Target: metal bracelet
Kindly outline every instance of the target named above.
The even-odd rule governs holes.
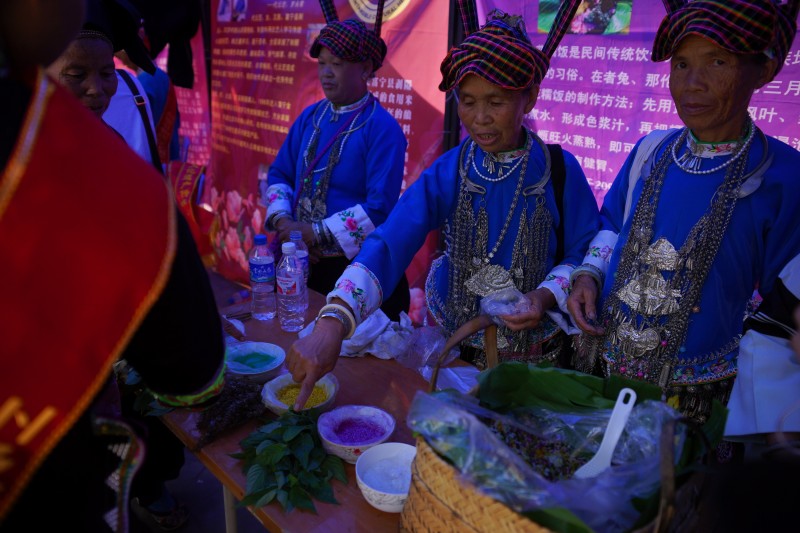
[[[587,263],[585,263],[575,268],[574,268],[569,277],[570,289],[572,288],[575,280],[581,275],[587,275],[595,280],[599,289],[602,289],[604,282],[604,274],[597,266]]]
[[[317,245],[321,245],[322,243],[322,239],[320,229],[320,222],[312,222],[311,224],[314,237],[314,244]]]
[[[329,245],[335,243],[335,239],[333,234],[327,226],[324,221],[321,221],[320,220],[321,232],[323,237],[323,241],[325,245]]]
[[[354,333],[356,328],[354,316],[344,306],[337,304],[327,304],[321,308],[317,316],[317,320],[327,317],[335,318],[341,322],[345,328],[346,332],[345,339],[351,338]]]
[[[277,229],[275,225],[279,219],[286,217],[291,219],[292,217],[288,211],[284,210],[278,210],[273,213],[267,218],[267,225],[269,229],[275,230]]]

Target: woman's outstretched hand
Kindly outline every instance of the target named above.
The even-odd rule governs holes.
[[[291,374],[295,382],[301,383],[300,391],[293,409],[299,412],[305,404],[312,392],[317,381],[333,370],[337,362],[341,349],[342,342],[346,334],[343,324],[334,318],[327,317],[318,320],[310,334],[294,342],[287,353],[286,362],[286,368]]]

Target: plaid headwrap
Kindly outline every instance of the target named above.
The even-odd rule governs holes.
[[[318,57],[322,47],[328,48],[336,57],[351,62],[361,62],[371,58],[373,65],[373,72],[378,70],[382,64],[387,52],[387,47],[385,42],[380,36],[383,14],[384,0],[378,0],[376,8],[376,17],[374,30],[368,30],[364,23],[355,19],[339,21],[335,6],[331,0],[319,0],[327,24],[321,31],[310,48],[310,55],[314,58]]]
[[[457,86],[466,75],[474,74],[497,86],[511,90],[522,90],[541,83],[549,67],[550,58],[564,34],[581,0],[563,0],[543,48],[539,51],[530,41],[522,17],[508,14],[496,9],[488,14],[486,24],[476,31],[477,18],[474,0],[459,0],[459,7],[467,36],[461,44],[450,49],[439,67],[443,77],[438,89],[445,92]]]
[[[682,39],[691,34],[698,35],[710,40],[725,50],[738,54],[751,54],[764,53],[778,60],[778,72],[782,66],[796,33],[796,20],[800,4],[800,0],[791,0],[779,6],[769,0],[700,0],[685,2],[678,0],[663,0],[667,11],[656,34],[652,54],[653,61],[663,61],[669,59]]]

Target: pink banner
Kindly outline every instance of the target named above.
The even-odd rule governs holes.
[[[682,126],[669,92],[669,61],[654,64],[650,58],[655,33],[665,13],[662,2],[654,0],[600,1],[583,1],[570,29],[552,58],[550,70],[542,84],[537,104],[530,116],[532,126],[546,142],[559,144],[578,158],[599,203],[637,140],[652,130]],[[796,40],[783,68],[775,80],[756,92],[751,102],[750,112],[757,125],[765,132],[800,150],[800,46]],[[537,2],[506,0],[478,0],[479,20],[483,23],[488,12],[495,7],[507,12],[523,15],[529,35],[535,45],[542,46],[560,0],[541,0]]]
[[[305,107],[324,97],[318,81],[316,61],[308,55],[308,49],[325,22],[317,0],[238,1],[217,0],[212,2],[211,149],[211,192],[215,209],[219,214],[219,223],[214,239],[219,271],[230,279],[247,280],[247,253],[251,249],[253,236],[261,231],[265,210],[260,201],[258,179],[266,179],[266,173],[293,122]],[[389,50],[386,60],[369,87],[385,108],[398,120],[409,141],[403,188],[412,182],[442,151],[444,98],[436,88],[439,81],[439,62],[446,52],[448,4],[446,0],[386,0],[382,33]],[[368,0],[336,1],[339,19],[358,17],[371,27],[374,22],[376,3]],[[419,254],[425,266],[412,269],[414,278],[424,275],[431,250],[426,249]],[[422,283],[417,279],[411,279],[412,284]]]

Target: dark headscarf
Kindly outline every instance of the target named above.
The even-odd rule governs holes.
[[[581,0],[565,0],[560,6],[542,51],[533,46],[528,36],[523,19],[519,16],[507,14],[497,9],[488,14],[486,25],[477,30],[477,12],[473,0],[460,0],[459,5],[467,36],[461,44],[450,49],[440,66],[442,81],[439,86],[440,90],[447,91],[458,85],[467,74],[474,74],[499,87],[512,90],[522,90],[541,83],[549,67],[550,58],[564,34]]]
[[[126,0],[88,0],[86,18],[79,36],[91,36],[95,32],[101,34],[111,43],[115,53],[123,49],[134,63],[148,73],[154,74],[156,70],[155,66],[149,55],[147,50],[138,33],[142,23],[141,17],[137,9]]]
[[[329,0],[319,0],[327,23],[313,43],[310,49],[310,55],[314,58],[318,57],[322,47],[328,48],[336,57],[349,62],[360,62],[372,59],[373,72],[378,70],[383,63],[387,52],[386,44],[380,35],[384,1],[378,0],[375,26],[374,30],[369,30],[364,23],[359,20],[353,19],[339,21],[333,3]]]
[[[800,0],[791,0],[779,6],[769,0],[700,0],[687,2],[680,0],[663,0],[667,13],[660,25],[655,38],[652,54],[653,61],[663,61],[669,59],[682,39],[691,34],[700,36],[710,40],[725,50],[738,54],[752,54],[763,53],[778,60],[778,72],[782,66],[796,33],[796,20],[800,6]]]

